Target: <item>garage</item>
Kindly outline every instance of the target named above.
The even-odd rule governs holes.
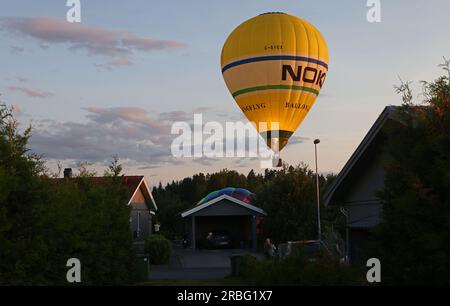
[[[218,237],[226,237],[230,244],[226,241],[221,242],[228,247],[235,248],[250,248],[256,251],[257,245],[258,237],[262,220],[268,214],[263,210],[253,205],[254,195],[246,189],[238,188],[225,188],[209,194],[197,203],[193,208],[181,213],[185,235],[190,240],[190,244],[193,249],[205,246],[205,243],[212,234]]]

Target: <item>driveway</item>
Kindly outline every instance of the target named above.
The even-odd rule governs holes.
[[[233,254],[238,254],[243,253],[243,250],[198,250],[194,251],[190,249],[179,250],[178,254],[182,267],[187,269],[192,268],[231,268],[230,256]]]
[[[150,266],[150,279],[191,279],[195,280],[199,279],[218,278],[222,278],[231,274],[231,265],[230,256],[233,254],[238,254],[249,253],[254,255],[258,258],[263,258],[262,253],[254,253],[249,250],[231,250],[227,249],[223,250],[198,250],[184,249],[178,246],[174,246],[174,251],[170,263],[167,265]]]

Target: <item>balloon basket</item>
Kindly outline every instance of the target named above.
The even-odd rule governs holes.
[[[272,160],[272,165],[274,168],[278,168],[282,167],[282,159],[278,156],[279,157],[274,157]]]

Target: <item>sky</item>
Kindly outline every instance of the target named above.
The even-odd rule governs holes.
[[[22,127],[32,125],[31,150],[44,156],[51,170],[55,171],[58,161],[63,167],[75,167],[79,161],[89,162],[101,175],[112,155],[119,155],[126,175],[146,175],[151,185],[169,182],[200,172],[207,173],[227,168],[246,174],[252,169],[261,173],[260,161],[255,158],[174,158],[170,152],[170,146],[175,136],[170,133],[174,121],[192,121],[194,113],[202,113],[204,121],[234,121],[245,120],[226,87],[221,74],[220,55],[224,41],[233,29],[245,20],[268,11],[281,11],[306,19],[321,31],[327,42],[330,54],[329,73],[318,99],[287,147],[282,152],[283,161],[293,165],[303,162],[314,168],[314,138],[322,139],[318,147],[319,169],[321,173],[339,172],[385,106],[401,104],[401,98],[394,92],[394,86],[399,84],[399,78],[413,81],[416,97],[420,100],[420,80],[433,80],[441,74],[439,66],[445,56],[450,57],[450,32],[447,27],[450,2],[443,0],[381,0],[381,23],[368,23],[366,16],[368,9],[366,0],[313,0],[309,1],[227,0],[177,0],[153,1],[81,0],[81,23],[74,26],[66,21],[66,0],[0,0],[0,101],[15,107],[15,114]]]

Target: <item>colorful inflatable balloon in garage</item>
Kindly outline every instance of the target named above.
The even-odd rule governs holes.
[[[254,200],[255,196],[254,194],[247,190],[242,188],[238,188],[229,187],[214,191],[210,193],[198,202],[197,205],[199,205],[207,202],[222,195],[227,195],[244,202],[248,204],[252,204]]]
[[[237,27],[228,37],[223,47],[221,57],[222,73],[226,84],[236,102],[249,121],[253,122],[261,136],[265,139],[268,146],[276,153],[283,149],[291,136],[307,115],[315,101],[325,81],[328,69],[328,49],[322,34],[312,25],[305,20],[285,13],[274,12],[262,14],[246,21]]]

